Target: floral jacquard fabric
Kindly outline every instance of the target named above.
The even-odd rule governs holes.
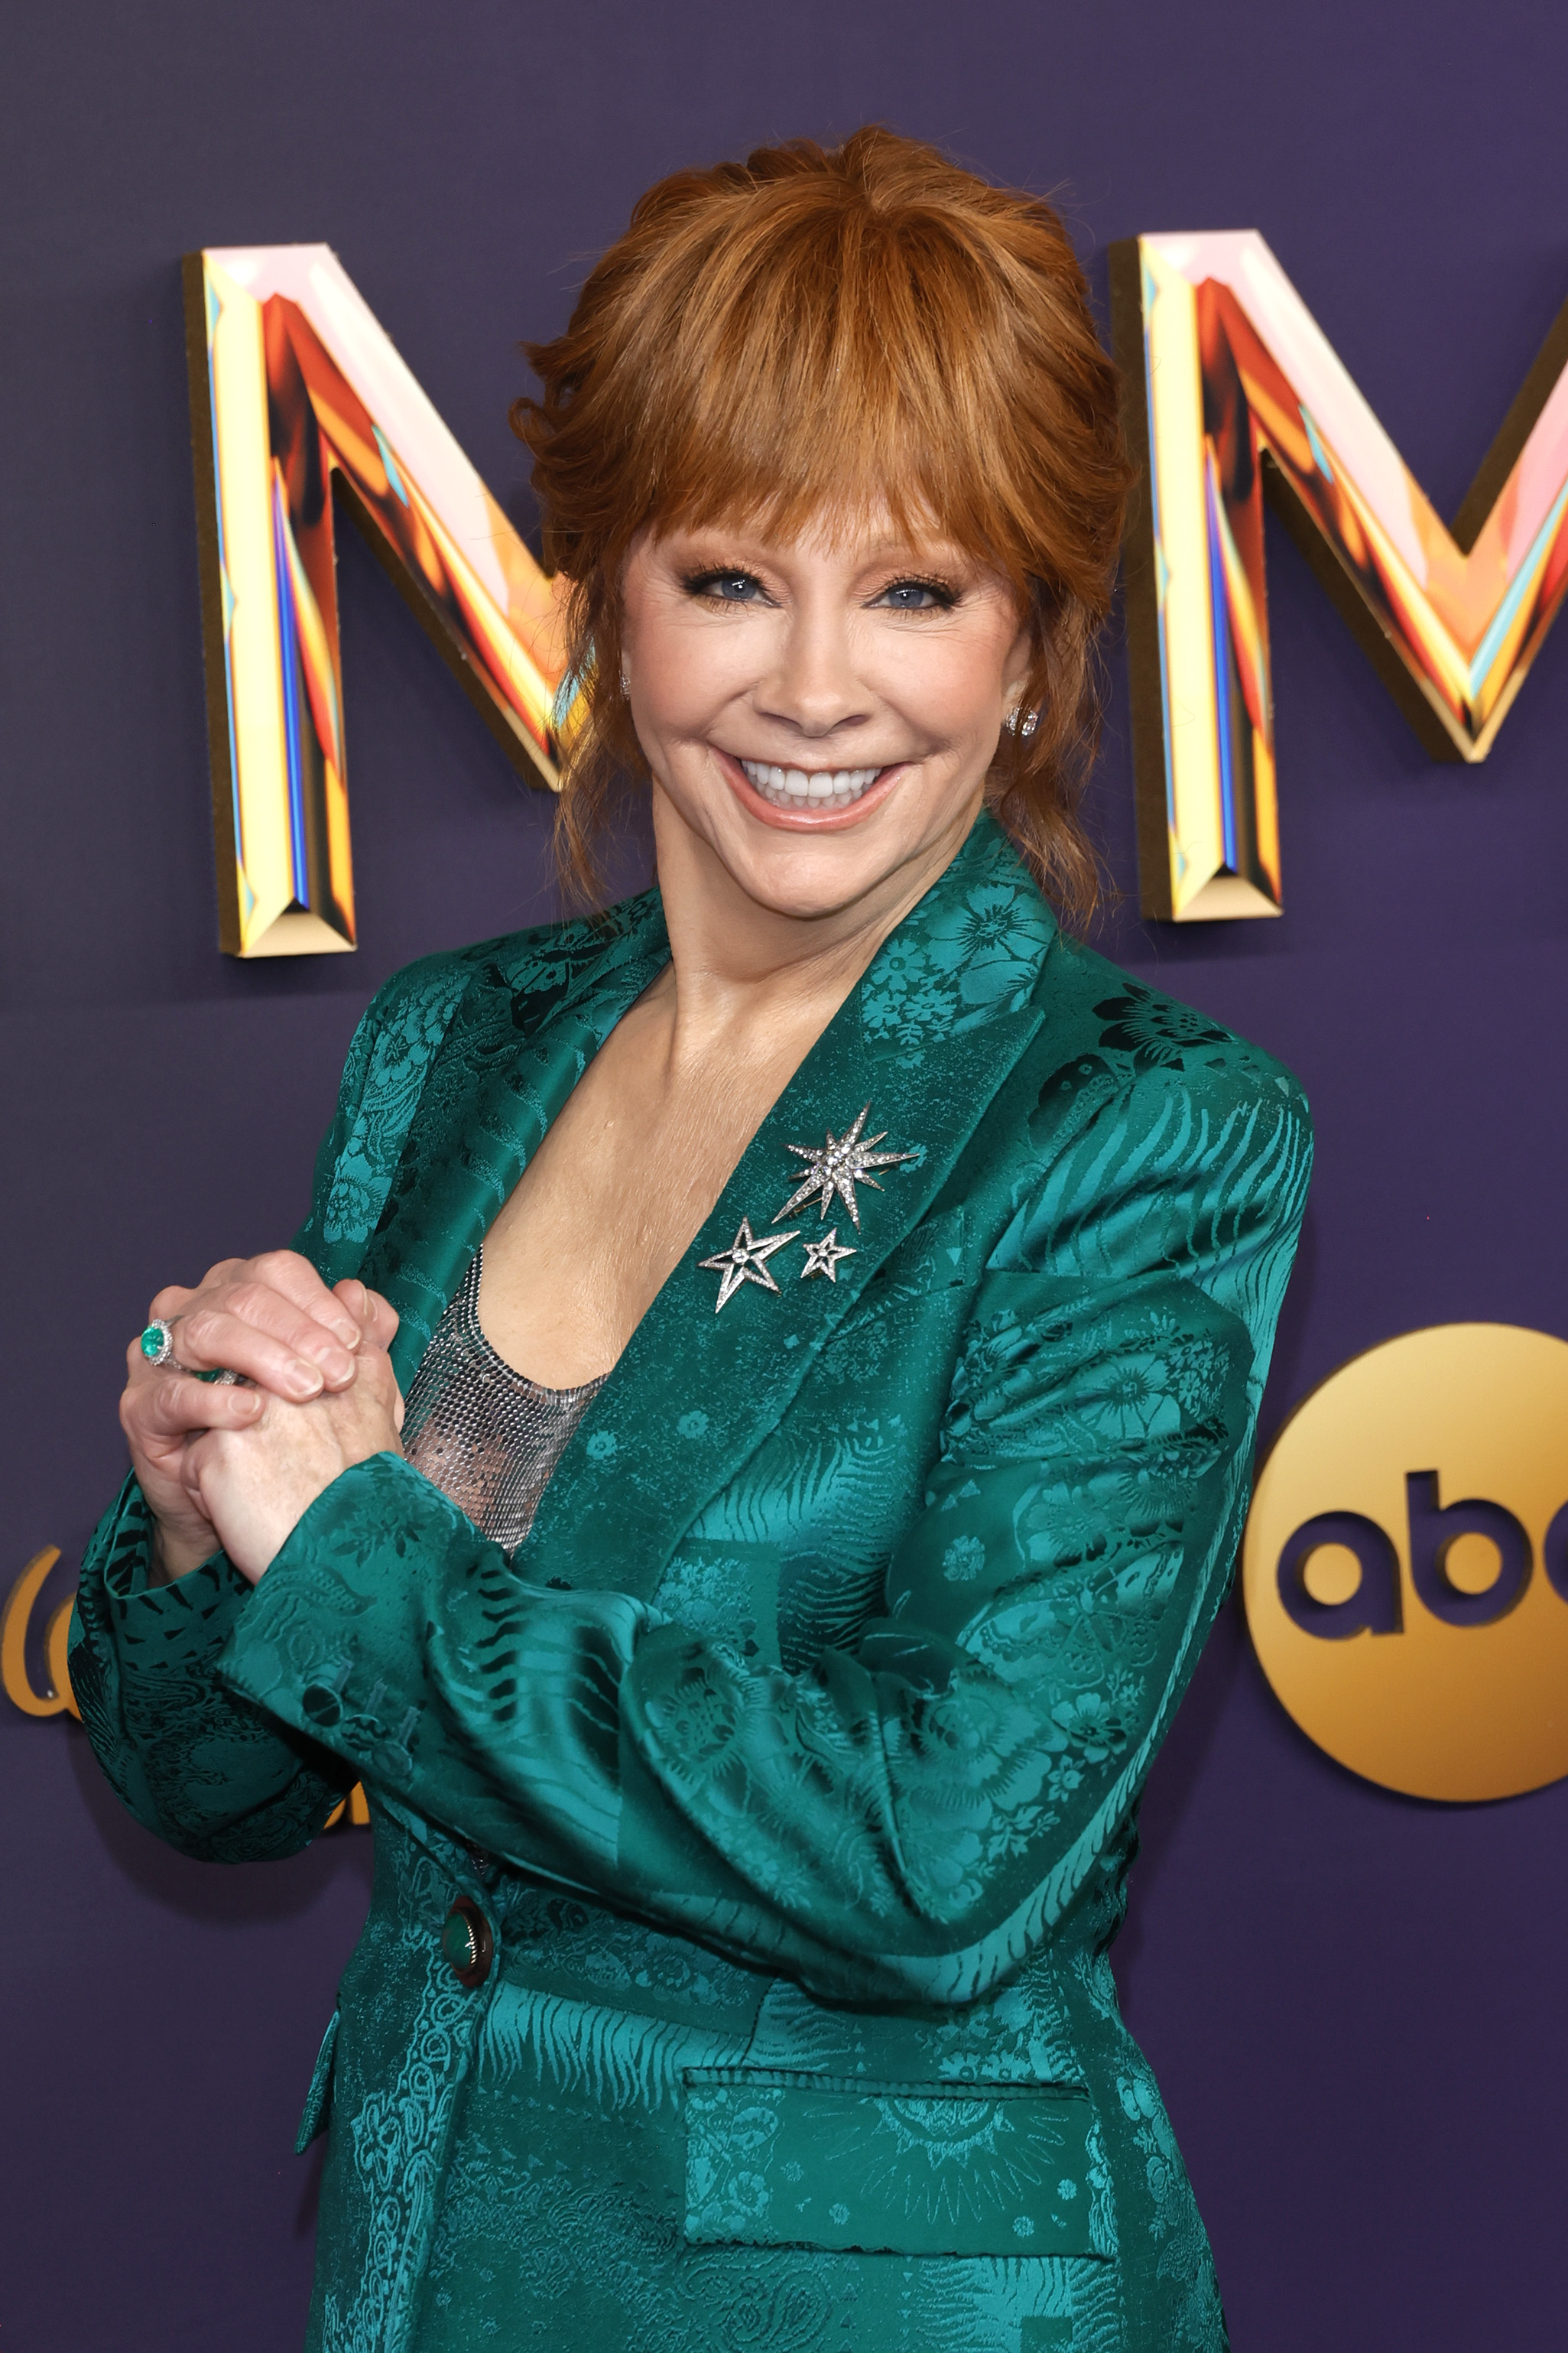
[[[1121,1922],[1141,1788],[1228,1584],[1246,1507],[1256,1410],[1304,1201],[1310,1134],[1296,1083],[1268,1057],[1064,940],[999,828],[984,818],[947,873],[890,937],[770,1114],[564,1451],[523,1548],[509,1558],[399,1457],[375,1457],[327,1489],[253,1592],[220,1556],[171,1588],[148,1587],[146,1510],[132,1484],[105,1519],[84,1567],[71,1662],[86,1723],[110,1778],[140,1819],[191,1853],[226,1861],[294,1852],[362,1776],[375,1818],[377,1886],[310,2106],[328,2129],[311,2353],[468,2353],[476,2341],[703,2353],[1217,2353],[1226,2337],[1207,2243],[1152,2077],[1121,2021],[1105,1955]],[[361,1274],[397,1307],[403,1385],[493,1219],[595,1050],[668,956],[657,893],[601,922],[550,928],[417,965],[384,989],[359,1030],[301,1243],[329,1277]],[[867,1107],[893,1151],[833,1282],[801,1279],[816,1219],[718,1314],[707,1258],[775,1220],[811,1148]],[[442,1957],[442,1924],[459,1899],[484,1912],[495,1954],[483,1983],[465,1988]]]
[[[879,951],[862,987],[863,1019],[868,1037],[897,1043],[917,1062],[930,1045],[984,1020],[998,1011],[1018,1012],[1026,1005],[1054,927],[1048,912],[1024,875],[1003,871],[976,877],[973,887],[943,907],[929,909],[923,923],[901,925]]]

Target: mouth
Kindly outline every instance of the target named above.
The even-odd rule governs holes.
[[[754,792],[773,808],[794,815],[816,816],[845,811],[858,802],[889,772],[885,767],[867,766],[813,771],[742,759],[736,762]]]

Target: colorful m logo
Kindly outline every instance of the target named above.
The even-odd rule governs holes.
[[[355,940],[333,539],[333,486],[509,753],[531,780],[552,786],[563,659],[552,586],[327,246],[218,248],[186,257],[185,285],[222,947],[242,957],[351,949]]]
[[[1568,307],[1564,308],[1450,529],[1440,521],[1261,237],[1249,231],[1137,237],[1110,249],[1112,313],[1133,447],[1146,469],[1129,537],[1127,586],[1143,912],[1175,921],[1279,913],[1281,892],[1262,511],[1264,488],[1432,755],[1474,762],[1484,759],[1568,587]]]

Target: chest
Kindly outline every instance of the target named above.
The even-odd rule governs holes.
[[[605,1375],[704,1223],[784,1084],[794,1048],[744,1060],[721,1054],[673,1073],[660,1054],[658,1035],[628,1019],[591,1064],[502,1208],[486,1241],[480,1318],[489,1340],[506,1361],[541,1383],[560,1388]]]

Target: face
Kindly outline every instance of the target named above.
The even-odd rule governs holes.
[[[1008,585],[942,540],[904,541],[880,518],[848,534],[817,533],[786,544],[736,529],[686,531],[637,541],[626,564],[624,651],[632,717],[653,775],[660,866],[695,864],[780,916],[820,917],[918,897],[952,858],[975,818],[1002,723],[1026,677],[1030,643]]]

